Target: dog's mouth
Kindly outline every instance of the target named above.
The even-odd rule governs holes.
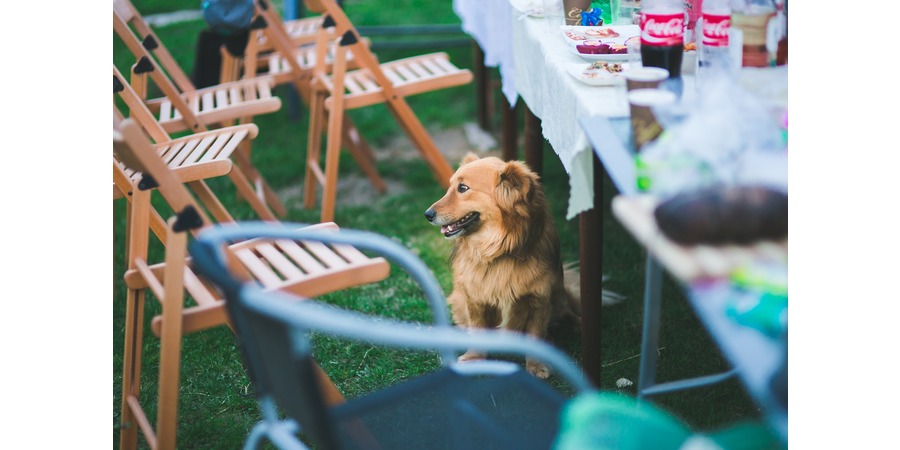
[[[451,224],[441,226],[441,232],[446,238],[452,237],[460,233],[478,221],[480,214],[476,212],[472,212],[467,214],[460,220]]]

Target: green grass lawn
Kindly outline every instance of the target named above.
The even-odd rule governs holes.
[[[225,326],[185,336],[183,349],[178,438],[180,448],[234,448],[240,446],[260,414],[231,332]],[[335,220],[341,227],[369,230],[397,239],[420,256],[449,294],[452,280],[448,266],[449,244],[421,215],[443,192],[423,162],[417,159],[378,160],[378,168],[383,177],[406,187],[362,206],[338,204]],[[624,303],[605,309],[602,320],[602,389],[615,390],[616,379],[626,378],[637,383],[645,253],[608,213],[604,217],[603,267],[610,280],[606,287],[628,296]],[[664,304],[658,367],[658,382],[726,370],[727,365],[684,299],[679,286],[666,276],[663,288]],[[438,363],[434,357],[409,358],[401,352],[369,353],[367,345],[345,346],[321,340],[318,357],[322,366],[348,399],[433,369]],[[276,92],[285,99],[282,111],[257,118],[260,134],[253,144],[253,161],[279,193],[295,192],[302,182],[307,125],[305,111],[300,107],[296,118],[290,113],[289,90],[281,86]],[[758,411],[735,379],[722,384],[654,398],[657,404],[679,416],[695,429],[710,430],[758,417]],[[407,278],[396,271],[384,282],[327,295],[323,300],[356,310],[408,320],[428,321],[429,315],[424,299]],[[358,25],[459,24],[449,2],[373,1],[344,1],[349,17]],[[125,203],[121,200],[114,203],[114,250],[113,405],[112,424],[114,445],[118,448],[125,299],[123,275]],[[472,84],[410,98],[410,104],[426,127],[433,131],[454,128],[475,120],[475,90]],[[564,220],[568,196],[568,177],[549,145],[545,145],[543,181],[560,233],[564,261],[578,260],[578,220]],[[156,32],[188,74],[192,71],[195,40],[203,25],[201,20],[157,28]],[[350,112],[351,117],[373,146],[384,147],[401,132],[383,105]],[[142,400],[149,416],[153,417],[159,342],[150,332],[145,333]],[[250,208],[236,197],[229,181],[213,180],[210,184],[237,219],[257,219]],[[196,1],[134,1],[138,10],[145,14],[195,8]],[[551,340],[580,362],[580,334],[575,330],[557,330]],[[456,65],[472,67],[472,47],[432,49],[449,53]],[[286,221],[317,223],[319,210],[303,210],[293,202]],[[123,71],[133,60],[114,35],[114,59]],[[345,177],[361,175],[349,155],[343,155],[340,174]],[[378,51],[382,62],[425,51]],[[606,209],[615,190],[609,178],[603,179]],[[152,298],[147,303],[146,322],[160,309]],[[157,245],[150,254],[161,259],[162,252]]]

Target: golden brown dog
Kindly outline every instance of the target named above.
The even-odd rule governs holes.
[[[451,184],[446,194],[425,212],[425,217],[433,224],[441,227],[441,233],[454,244],[450,259],[453,273],[453,291],[448,298],[454,322],[459,326],[475,328],[500,328],[526,333],[544,340],[550,323],[567,316],[580,323],[579,302],[564,286],[559,239],[538,176],[520,161],[505,162],[495,157],[481,158],[469,152],[451,179]],[[540,378],[548,378],[549,370],[543,363],[526,359],[526,370]],[[482,358],[486,356],[470,351],[459,357],[460,361]]]

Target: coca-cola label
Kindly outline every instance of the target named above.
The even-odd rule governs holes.
[[[728,46],[728,32],[730,25],[730,15],[707,14],[703,14],[702,37],[702,42],[704,46],[713,47],[719,47]]]
[[[641,40],[642,45],[655,46],[666,46],[683,45],[684,39],[684,24],[685,16],[684,12],[659,14],[642,12],[640,16]]]

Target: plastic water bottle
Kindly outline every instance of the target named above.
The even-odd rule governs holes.
[[[728,0],[704,0],[702,4],[701,27],[701,38],[698,44],[698,79],[724,74],[730,74],[734,68],[729,55],[729,45],[728,32],[731,20],[731,8]]]

